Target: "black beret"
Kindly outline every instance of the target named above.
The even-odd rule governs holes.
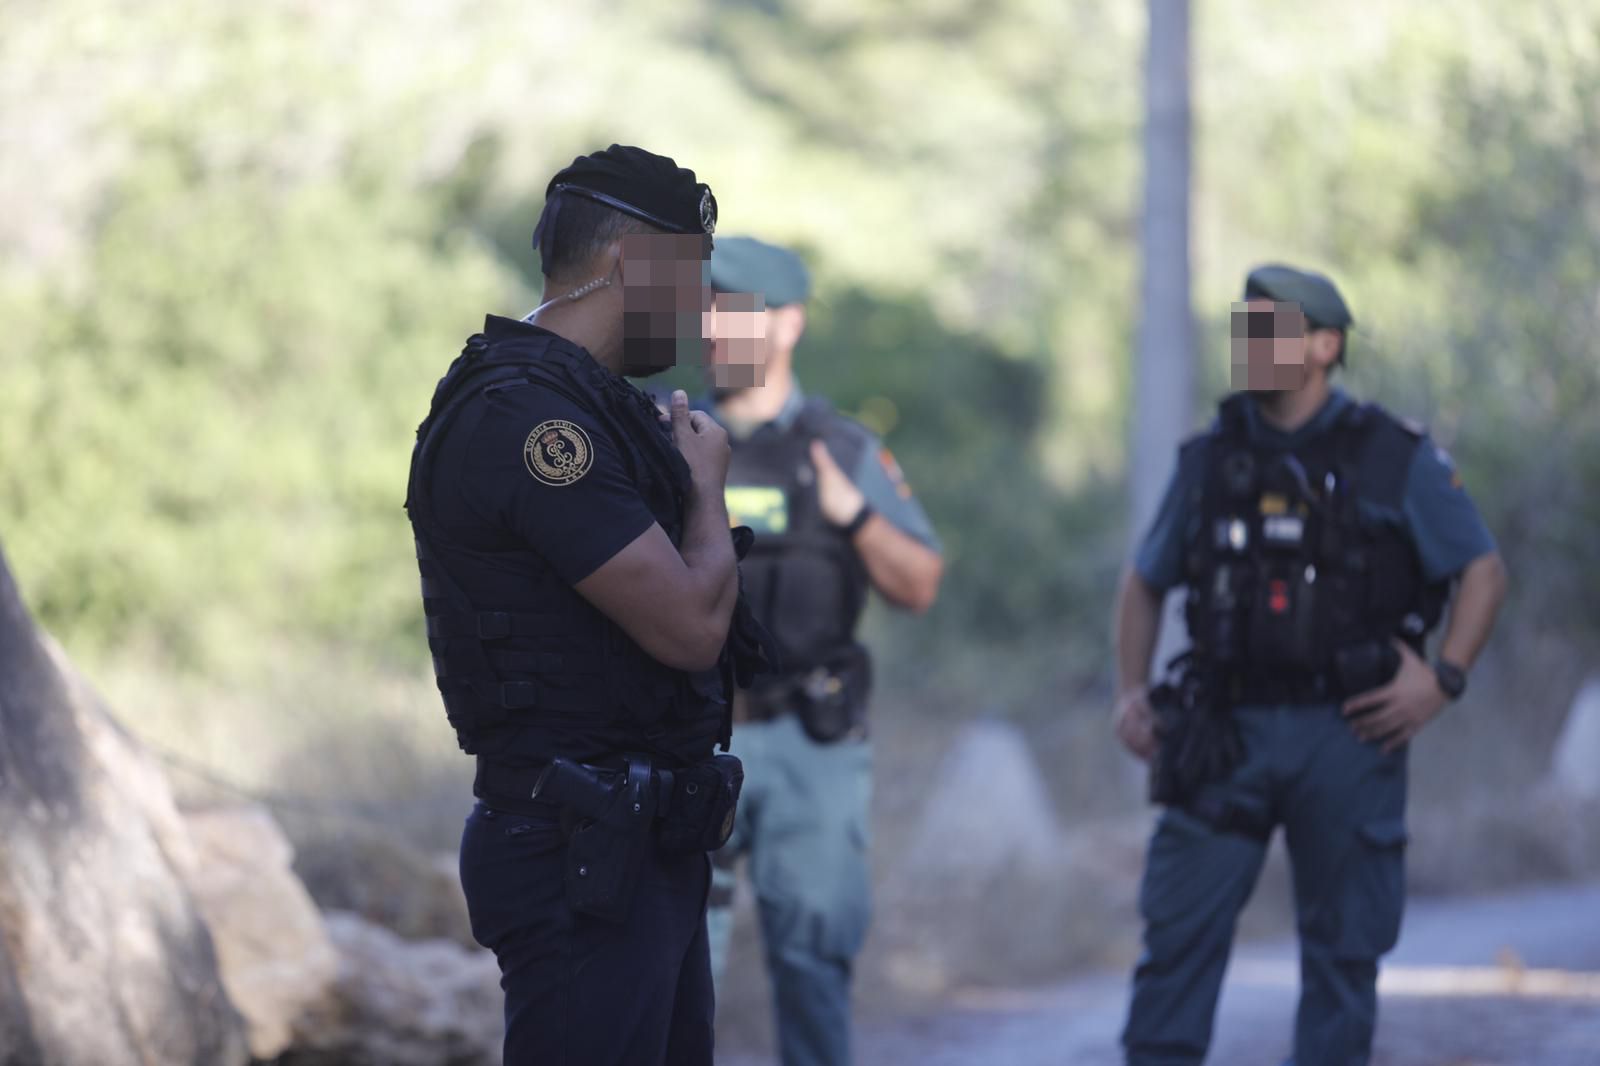
[[[708,185],[697,181],[693,170],[680,167],[671,159],[635,147],[612,144],[609,148],[574,159],[572,164],[558,172],[547,185],[545,210],[532,239],[536,248],[553,225],[559,206],[559,198],[565,195],[581,196],[627,214],[671,233],[712,235],[717,215],[716,200]]]
[[[1268,264],[1254,268],[1246,278],[1244,300],[1259,299],[1297,303],[1313,327],[1347,330],[1354,324],[1353,317],[1333,282],[1323,275],[1278,264]]]
[[[810,276],[802,260],[790,250],[748,237],[728,237],[717,242],[710,258],[710,278],[712,287],[718,291],[762,293],[766,306],[775,307],[805,302],[810,294]]]

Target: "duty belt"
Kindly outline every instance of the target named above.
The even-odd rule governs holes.
[[[563,809],[559,804],[533,798],[534,787],[548,763],[544,761],[514,765],[482,757],[478,757],[473,793],[489,807],[521,815],[560,818]],[[653,768],[650,780],[656,794],[655,815],[658,820],[666,815],[671,805],[673,774],[672,770]],[[606,780],[626,773],[625,769],[610,765],[583,764],[585,768],[593,771]]]
[[[1323,704],[1340,700],[1344,696],[1336,678],[1326,671],[1307,674],[1257,675],[1237,678],[1223,688],[1229,705],[1291,704],[1304,705]]]

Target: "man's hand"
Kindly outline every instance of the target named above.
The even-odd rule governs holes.
[[[1401,657],[1400,669],[1389,683],[1353,697],[1344,703],[1342,711],[1358,738],[1365,742],[1382,740],[1384,754],[1392,752],[1411,740],[1440,712],[1448,701],[1448,697],[1440,688],[1432,668],[1403,641],[1394,640]]]
[[[819,439],[811,442],[811,455],[816,471],[820,508],[825,519],[833,525],[842,527],[847,525],[857,516],[865,502],[863,494],[837,464],[825,444]]]
[[[1158,745],[1155,727],[1155,715],[1148,699],[1148,689],[1143,685],[1126,692],[1120,697],[1114,712],[1113,722],[1116,735],[1133,755],[1147,762],[1154,754]]]
[[[696,491],[713,494],[720,498],[724,490],[731,454],[726,432],[710,415],[700,411],[690,411],[686,392],[676,389],[671,396],[669,413],[674,441],[688,464]]]

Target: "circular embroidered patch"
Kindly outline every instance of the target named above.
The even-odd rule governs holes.
[[[551,420],[542,423],[529,434],[524,447],[524,459],[528,470],[536,479],[545,484],[558,487],[572,484],[583,477],[593,465],[594,453],[589,437],[581,427],[567,420]]]

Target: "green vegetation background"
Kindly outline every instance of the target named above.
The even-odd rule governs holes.
[[[728,2],[534,4],[500,1],[391,5],[0,0],[0,537],[34,610],[145,734],[256,788],[337,794],[353,804],[455,797],[435,835],[447,843],[465,775],[428,685],[409,532],[400,508],[411,438],[435,380],[486,311],[520,314],[538,300],[528,236],[548,174],[577,154],[619,139],[673,155],[716,186],[725,233],[751,232],[804,249],[820,285],[798,364],[802,380],[885,434],[945,538],[950,569],[941,603],[927,619],[872,618],[887,667],[880,712],[890,735],[995,712],[1024,722],[1045,754],[1069,760],[1063,806],[1085,810],[1130,796],[1105,731],[1109,599],[1127,541],[1123,475],[1136,309],[1143,5],[1085,0]],[[1503,542],[1516,593],[1472,713],[1432,748],[1434,790],[1528,780],[1539,767],[1576,679],[1600,649],[1600,7],[1582,0],[1277,4],[1206,0],[1195,4],[1195,307],[1204,361],[1194,427],[1225,384],[1225,316],[1246,268],[1268,258],[1317,265],[1341,280],[1358,319],[1346,385],[1432,423]]]

